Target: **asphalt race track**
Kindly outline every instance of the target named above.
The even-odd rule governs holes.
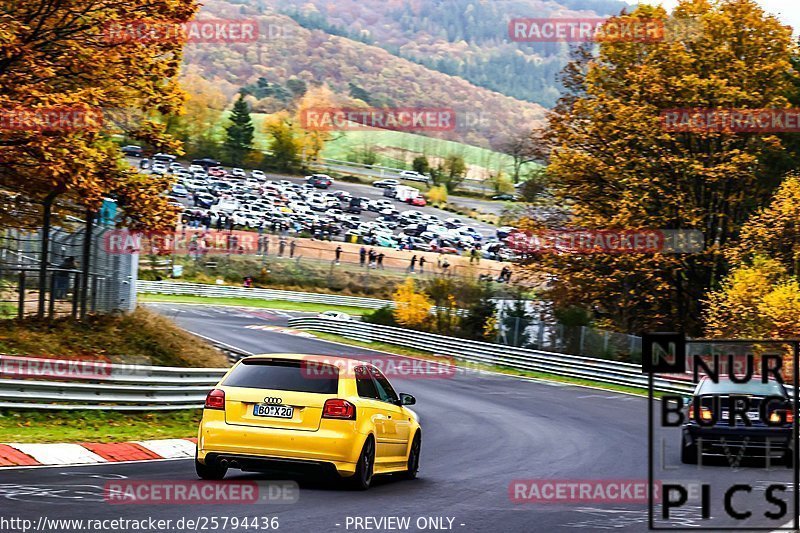
[[[116,505],[103,502],[102,487],[107,479],[164,480],[196,480],[192,460],[182,460],[97,466],[7,470],[0,473],[1,515],[36,520],[42,515],[52,518],[196,518],[201,516],[278,517],[281,531],[299,532],[367,530],[346,525],[355,517],[411,516],[410,531],[417,531],[416,520],[421,517],[452,518],[452,530],[468,532],[593,531],[647,531],[647,504],[587,502],[569,503],[512,503],[508,485],[515,479],[558,480],[647,480],[647,399],[580,387],[559,385],[490,374],[460,373],[453,377],[434,379],[391,379],[397,390],[415,395],[423,429],[422,463],[419,480],[379,479],[367,492],[353,492],[311,477],[290,477],[300,484],[299,503],[278,505]],[[782,519],[768,520],[762,513],[777,509],[764,500],[763,489],[771,482],[791,483],[791,470],[778,464],[769,471],[750,463],[736,469],[721,465],[698,468],[679,464],[678,432],[657,432],[666,444],[662,458],[668,470],[657,469],[657,477],[710,484],[711,519],[701,520],[699,501],[690,501],[659,526],[695,528],[714,526],[728,529],[759,526],[774,529],[790,521],[792,494],[783,495],[790,512]],[[153,307],[187,329],[254,353],[290,352],[374,357],[375,353],[282,332],[290,312],[153,303]],[[732,500],[736,509],[754,511],[751,519],[738,522],[724,515],[723,492],[737,482],[754,486],[751,496],[739,495]],[[268,475],[231,472],[226,479],[271,479]],[[656,456],[660,463],[662,454],[659,443]]]

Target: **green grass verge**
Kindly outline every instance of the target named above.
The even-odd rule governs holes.
[[[294,302],[279,300],[268,300],[241,298],[219,297],[210,297],[183,295],[139,294],[137,299],[141,302],[154,302],[187,303],[210,305],[222,305],[242,307],[253,307],[282,310],[286,310],[316,313],[327,311],[337,311],[355,315],[362,315],[372,312],[372,309],[356,307],[319,304],[314,303]]]
[[[567,377],[540,372],[520,370],[501,366],[483,364],[469,363],[469,370],[495,372],[509,375],[533,378],[568,384],[594,387],[606,390],[641,395],[647,395],[647,389],[623,386],[585,379]],[[382,342],[368,342],[360,341],[334,334],[316,331],[310,331],[318,338],[364,348],[425,359],[437,360],[435,353],[422,350],[413,349]],[[655,393],[655,397],[660,397],[661,393]],[[467,366],[463,360],[460,365]]]
[[[134,440],[178,438],[195,437],[202,413],[201,408],[176,411],[149,413],[122,413],[110,411],[96,411],[92,410],[76,411],[0,410],[0,443],[91,442],[121,442]]]
[[[178,326],[165,317],[141,307],[131,313],[119,314],[91,315],[83,322],[66,317],[49,320],[26,319],[22,321],[12,320],[0,320],[0,353],[39,357],[78,359],[98,359],[115,363],[122,363],[186,367],[227,367],[227,359],[222,353]]]

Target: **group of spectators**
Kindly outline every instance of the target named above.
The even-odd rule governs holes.
[[[359,262],[362,267],[366,265],[370,268],[384,269],[383,262],[386,255],[382,252],[378,253],[372,247],[368,250],[362,246],[359,251]],[[338,264],[341,251],[341,247],[337,247],[337,264]],[[369,261],[367,264],[367,257]]]

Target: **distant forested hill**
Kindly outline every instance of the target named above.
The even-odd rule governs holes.
[[[291,80],[328,85],[337,93],[360,99],[370,105],[434,107],[451,107],[470,117],[464,128],[432,135],[480,146],[496,146],[510,136],[541,121],[559,94],[557,75],[567,60],[568,46],[556,43],[528,44],[510,42],[507,33],[509,19],[517,17],[588,17],[620,11],[626,4],[613,0],[565,0],[557,2],[537,0],[206,0],[200,16],[231,18],[258,17],[262,36],[258,43],[223,44],[188,44],[184,62],[232,96],[240,88],[276,84],[281,87]]]

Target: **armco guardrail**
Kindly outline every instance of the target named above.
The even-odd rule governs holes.
[[[379,341],[427,351],[473,363],[511,368],[646,389],[648,385],[647,375],[641,373],[641,365],[515,347],[468,340],[406,329],[365,323],[356,321],[335,320],[320,318],[298,318],[289,320],[290,327],[336,334],[362,341]],[[668,393],[687,394],[693,391],[695,385],[688,381],[668,379],[657,377],[654,381],[655,390]]]
[[[3,379],[0,379],[0,408],[18,409],[139,411],[193,409],[201,408],[207,394],[225,373],[228,368],[195,368],[151,366],[132,364],[113,364],[96,361],[81,361],[0,355]],[[219,345],[231,363],[250,354],[226,345]]]
[[[281,290],[256,288],[250,288],[193,283],[162,281],[149,281],[137,280],[137,292],[142,293],[176,295],[190,295],[208,297],[219,297],[289,301],[377,309],[389,305],[395,305],[391,301],[378,299]]]

